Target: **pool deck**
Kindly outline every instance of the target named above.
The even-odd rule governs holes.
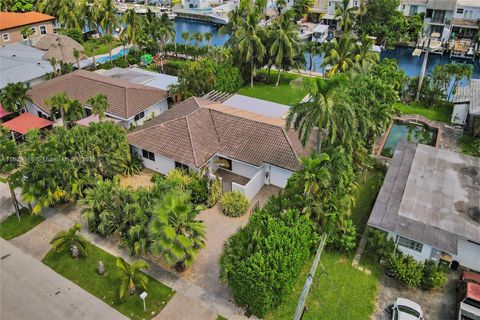
[[[456,129],[444,123],[436,121],[430,120],[420,115],[411,114],[405,115],[393,117],[392,122],[381,138],[378,141],[375,147],[373,154],[383,160],[390,161],[391,159],[387,157],[382,156],[381,152],[389,134],[394,121],[409,122],[415,122],[420,123],[426,125],[431,128],[437,129],[437,136],[435,146],[435,148],[439,148],[454,151],[458,151],[458,140],[461,136],[463,132],[459,129]]]

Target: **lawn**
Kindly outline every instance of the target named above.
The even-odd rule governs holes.
[[[442,122],[449,124],[451,119],[452,109],[451,105],[446,104],[441,106],[435,107],[430,108],[425,106],[418,102],[413,102],[409,104],[400,103],[396,103],[394,107],[399,110],[403,114],[418,114],[423,116],[431,120]]]
[[[379,273],[375,271],[370,275],[356,269],[351,264],[351,258],[342,254],[324,251],[321,258],[321,264],[325,267],[326,273],[323,273],[323,268],[319,265],[306,302],[307,310],[303,318],[305,320],[315,320],[319,319],[326,320],[336,320],[340,319],[359,320],[370,319],[370,315],[374,312]],[[287,298],[285,302],[276,309],[267,314],[264,320],[283,320],[292,319],[297,305],[298,300],[313,260],[310,260],[305,266],[294,287],[294,292]]]
[[[471,136],[467,135],[463,135],[460,140],[459,142],[460,144],[460,148],[462,152],[468,155],[478,156],[480,153],[479,146],[480,142],[478,142],[480,138],[476,138],[476,139]]]
[[[25,233],[33,228],[46,219],[41,216],[37,215],[31,215],[27,208],[22,208],[20,211],[20,220],[19,222],[15,212],[0,223],[0,237],[9,240]]]
[[[300,76],[286,73],[282,74],[279,86],[275,88],[275,84],[277,76],[277,71],[272,70],[269,78],[267,73],[262,73],[268,77],[268,83],[260,82],[255,82],[253,87],[251,87],[249,82],[237,92],[239,94],[282,104],[290,106],[301,101],[306,96],[307,92],[297,88],[293,88],[290,84],[291,80],[298,78]]]
[[[109,48],[107,44],[99,43],[97,43],[97,46],[94,51],[94,48],[95,42],[91,41],[83,42],[84,52],[88,57],[95,55],[105,54],[109,52]],[[112,49],[118,47],[121,43],[117,41],[113,41],[112,44]]]
[[[58,273],[65,277],[130,318],[136,320],[153,318],[156,315],[163,309],[173,295],[174,291],[154,279],[150,277],[147,291],[148,295],[146,299],[147,312],[144,312],[142,300],[136,295],[128,296],[122,303],[119,298],[119,288],[121,281],[121,274],[118,270],[115,263],[116,258],[112,255],[89,243],[87,248],[88,254],[86,258],[72,259],[69,252],[63,252],[57,253],[54,249],[47,253],[43,260],[44,263]],[[103,277],[97,273],[98,261],[103,261],[106,271]]]

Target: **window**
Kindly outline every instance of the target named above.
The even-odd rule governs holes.
[[[464,13],[464,9],[462,8],[458,8],[456,12],[458,13],[456,14],[463,14]]]
[[[144,118],[145,115],[143,111],[142,112],[134,116],[134,121],[138,121],[140,119]]]
[[[219,167],[224,168],[222,169],[232,170],[232,160],[224,158],[225,157],[218,157]]]
[[[155,161],[155,158],[154,153],[142,149],[142,154],[143,158],[150,159],[148,160]]]
[[[3,41],[9,41],[10,40],[9,35],[9,33],[5,33],[2,35]]]
[[[415,16],[413,15],[417,14],[418,10],[418,6],[414,5],[411,5],[409,11],[409,16]]]
[[[47,30],[45,25],[43,25],[39,27],[40,29],[40,34],[43,35],[47,34]]]
[[[175,161],[175,169],[179,169],[187,171],[189,170],[189,166],[186,165],[179,162]]]
[[[36,27],[31,27],[31,29],[33,32],[33,34],[36,34],[37,32]]]
[[[411,249],[416,251],[421,252],[423,248],[423,244],[413,240],[399,236],[397,236],[397,241],[398,245],[402,246],[406,248]]]

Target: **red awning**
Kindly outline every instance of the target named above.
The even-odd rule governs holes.
[[[473,283],[468,283],[467,286],[467,297],[475,300],[480,302],[480,285]]]
[[[52,121],[38,117],[27,112],[26,112],[13,119],[2,124],[1,125],[9,130],[17,132],[23,135],[27,133],[31,129],[41,129],[53,125]]]
[[[2,105],[0,105],[0,119],[4,118],[4,117],[9,115],[13,113],[11,112],[7,112],[9,111],[4,110]]]
[[[470,282],[472,282],[476,283],[480,285],[480,274],[468,271],[464,271],[463,274],[463,281]]]

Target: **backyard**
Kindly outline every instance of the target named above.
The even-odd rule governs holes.
[[[27,208],[22,208],[20,211],[20,220],[19,222],[15,212],[0,223],[0,237],[9,240],[27,232],[45,220],[42,216],[36,215],[31,215]]]
[[[143,311],[143,305],[142,301],[138,295],[127,295],[123,303],[119,297],[119,289],[122,275],[116,265],[116,258],[110,254],[89,243],[87,244],[87,255],[85,258],[73,259],[68,251],[58,252],[53,248],[43,259],[43,262],[55,271],[97,297],[131,319],[137,320],[154,318],[165,306],[173,295],[174,291],[149,276],[146,302],[147,311]],[[99,275],[96,271],[100,260],[104,263],[106,272],[103,276]]]
[[[448,104],[444,104],[444,105],[433,108],[434,107],[428,107],[424,106],[421,102],[413,102],[409,104],[402,103],[398,102],[393,106],[403,114],[418,114],[423,116],[430,120],[442,122],[449,124],[451,119],[452,111],[452,106]]]
[[[291,86],[290,82],[300,76],[282,72],[279,86],[275,87],[278,72],[272,69],[270,77],[267,72],[262,72],[261,75],[263,75],[267,78],[268,82],[255,82],[253,87],[248,83],[237,92],[239,94],[273,102],[286,105],[292,105],[301,101],[306,95],[306,91]]]

